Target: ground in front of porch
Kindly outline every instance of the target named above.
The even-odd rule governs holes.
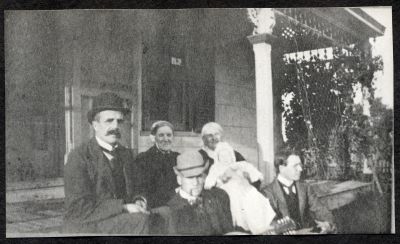
[[[326,193],[320,192],[330,203],[333,212],[338,228],[339,233],[390,233],[390,194],[386,194],[380,195],[369,190],[366,192],[360,192],[360,187],[353,189],[341,189],[337,191],[339,185],[347,185],[344,183],[334,185],[325,190]],[[40,200],[27,202],[11,203],[6,203],[6,237],[42,237],[61,236],[61,227],[63,219],[64,207],[63,199],[52,199],[50,200]],[[340,205],[331,204],[334,202],[342,202],[347,201],[349,195],[344,195],[350,192],[354,193],[356,198],[349,203],[344,205]],[[355,186],[355,182],[350,182],[353,187]],[[321,189],[327,186],[326,183]],[[361,185],[365,188],[365,183]]]
[[[12,203],[6,203],[6,237],[22,237],[59,236],[63,219],[64,207],[63,199],[58,199],[54,200],[45,200],[28,202]]]

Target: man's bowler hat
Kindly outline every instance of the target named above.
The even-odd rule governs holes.
[[[92,108],[87,115],[89,124],[90,123],[92,123],[96,114],[102,111],[108,110],[119,111],[123,113],[124,115],[130,112],[129,108],[126,107],[128,106],[124,106],[124,101],[122,98],[115,94],[110,92],[106,92],[100,94],[93,99]]]
[[[186,151],[178,156],[177,159],[177,165],[173,167],[174,170],[177,176],[178,175],[186,178],[200,175],[205,172],[208,168],[209,164],[209,160],[205,161],[202,156],[198,151]]]

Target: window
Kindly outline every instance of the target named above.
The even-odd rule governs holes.
[[[155,34],[147,33],[144,44],[142,82],[142,130],[148,131],[154,122],[160,120],[166,120],[172,123],[177,131],[199,132],[204,124],[214,120],[215,94],[213,39],[201,32],[201,24],[193,22],[193,16],[201,12],[177,11],[166,17],[167,21],[160,21]]]

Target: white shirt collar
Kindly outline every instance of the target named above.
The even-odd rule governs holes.
[[[95,137],[99,145],[104,148],[110,151],[112,151],[119,145],[117,144],[114,146],[113,146],[105,142],[98,137],[97,136]]]
[[[289,180],[285,178],[279,174],[277,178],[279,182],[280,182],[286,187],[283,187],[284,191],[287,193],[285,194],[290,194],[289,191],[292,191],[295,195],[296,193],[296,189],[295,187],[291,187],[294,181]],[[291,189],[288,188],[290,187]]]
[[[188,200],[189,202],[191,201],[195,201],[196,199],[197,198],[193,196],[186,192],[180,187],[179,186],[176,190],[182,198]]]
[[[119,146],[118,145],[117,143],[115,146],[113,146],[105,142],[98,137],[97,136],[95,137],[98,144],[102,147],[109,151],[112,151]],[[112,160],[114,157],[110,154],[106,152],[103,149],[103,154],[109,159],[107,160]]]
[[[277,179],[280,183],[281,182],[284,186],[289,187],[293,184],[294,181],[293,180],[289,180],[284,177],[280,174],[278,174]]]

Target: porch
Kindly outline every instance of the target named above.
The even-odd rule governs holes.
[[[373,183],[352,181],[341,182],[327,181],[320,181],[318,182],[309,182],[321,200],[333,212],[338,228],[339,233],[387,233],[390,226],[390,194],[379,195],[373,189]],[[6,237],[39,237],[62,236],[61,227],[63,219],[64,205],[63,198],[64,196],[62,187],[57,186],[57,182],[52,186],[44,186],[35,188],[36,193],[28,197],[17,190],[8,192],[8,196],[14,194],[13,202],[6,203]],[[37,186],[42,183],[37,182]]]
[[[279,85],[279,80],[274,80],[278,62],[285,53],[329,47],[333,45],[347,45],[355,42],[364,43],[369,37],[381,35],[385,29],[359,9],[274,9],[277,25],[271,34],[279,37],[279,45],[268,43],[264,32],[268,22],[259,24],[258,34],[252,35],[255,23],[249,20],[248,9],[167,11],[151,10],[147,12],[110,10],[98,11],[79,10],[68,12],[17,13],[9,12],[5,15],[6,27],[6,47],[7,191],[7,231],[9,235],[38,235],[57,234],[62,215],[63,185],[62,176],[64,162],[70,150],[93,135],[85,118],[93,97],[102,91],[113,91],[124,97],[132,109],[132,113],[123,132],[123,143],[137,152],[145,151],[151,144],[148,138],[150,124],[157,119],[167,119],[177,126],[174,149],[180,152],[189,148],[197,148],[202,144],[198,132],[204,122],[214,120],[224,127],[226,139],[265,175],[267,183],[274,177],[273,163],[274,150],[282,144],[280,97],[272,91]],[[351,182],[343,185],[328,184],[322,187],[321,196],[332,209],[340,209],[358,198],[356,192],[370,192],[368,183]],[[297,50],[290,38],[291,33],[285,30],[294,24],[305,29],[309,36],[301,38],[303,45],[316,34],[319,41],[313,46],[302,45],[302,50]],[[255,22],[267,19],[262,14],[255,17]]]

